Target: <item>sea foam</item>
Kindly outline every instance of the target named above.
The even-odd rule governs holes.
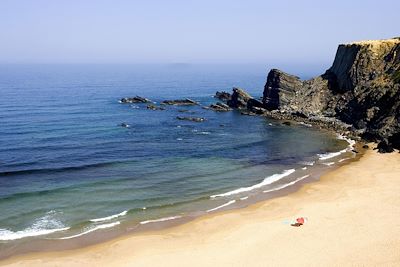
[[[38,236],[51,234],[52,233],[64,231],[70,229],[70,227],[66,227],[58,218],[60,213],[53,210],[48,212],[43,216],[34,220],[31,226],[23,230],[18,231],[14,231],[7,229],[0,229],[0,240],[4,241],[11,240],[22,239],[22,238]]]
[[[117,214],[106,217],[93,219],[89,220],[92,222],[99,222],[104,221],[111,220],[115,218],[122,217],[120,216],[125,216],[128,212],[128,210],[126,210],[122,212]]]
[[[224,204],[214,208],[207,210],[207,212],[211,212],[222,208],[232,204],[236,202],[236,200],[232,200]]]
[[[288,169],[290,170],[285,170],[283,173],[271,175],[272,176],[267,177],[261,182],[252,186],[239,188],[235,190],[220,194],[210,196],[210,198],[212,198],[223,197],[241,193],[244,192],[251,191],[255,189],[257,189],[266,185],[268,185],[277,181],[295,172],[295,169]]]
[[[170,216],[172,217],[159,218],[161,219],[148,220],[140,222],[140,224],[145,225],[143,224],[153,223],[167,221],[176,219],[181,218],[183,217],[181,216]]]
[[[99,225],[84,232],[71,236],[63,237],[58,239],[70,239],[85,235],[89,233],[93,232],[100,229],[110,228],[120,224],[119,220],[118,222],[114,222],[112,223]]]
[[[29,229],[14,232],[6,229],[0,229],[0,240],[2,241],[6,241],[19,239],[29,237],[39,236],[43,235],[47,235],[52,233],[64,231],[70,229],[70,227],[63,227],[65,228],[53,229],[41,229],[27,228]]]
[[[272,189],[263,191],[263,193],[266,193],[280,190],[289,186],[293,185],[298,182],[310,176],[311,175],[306,175],[301,177],[300,177],[295,180],[291,182],[280,186]]]

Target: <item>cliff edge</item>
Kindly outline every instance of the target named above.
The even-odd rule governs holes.
[[[389,147],[387,150],[390,151],[392,147],[400,149],[400,38],[391,38],[393,39],[364,41],[339,45],[333,64],[324,74],[309,80],[303,81],[297,77],[273,68],[268,75],[263,94],[263,104],[265,109],[282,114],[300,114],[305,117],[322,118],[334,118],[352,126],[354,131],[366,139],[380,142]]]

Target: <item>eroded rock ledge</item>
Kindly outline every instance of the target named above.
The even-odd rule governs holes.
[[[278,75],[276,70],[270,71],[264,91],[264,103],[266,107],[291,112],[299,112],[307,115],[328,116],[336,118],[345,123],[350,124],[354,127],[354,131],[358,132],[363,138],[374,141],[379,141],[387,144],[389,152],[391,146],[399,149],[400,130],[400,37],[386,40],[355,42],[355,43],[339,45],[333,65],[322,75],[307,81],[302,81],[290,75],[280,72],[278,80],[271,79]]]
[[[359,136],[367,140],[380,142],[382,147],[381,152],[390,152],[395,148],[400,149],[400,37],[385,40],[365,41],[339,45],[332,67],[323,74],[312,79],[303,81],[298,77],[273,68],[268,75],[263,94],[261,106],[251,98],[247,98],[247,109],[252,113],[256,107],[257,114],[261,111],[264,115],[279,119],[288,119],[311,122],[340,131]],[[228,100],[228,104],[234,102],[234,97],[237,93],[234,88],[231,100]],[[244,107],[243,103],[239,101],[237,107]]]

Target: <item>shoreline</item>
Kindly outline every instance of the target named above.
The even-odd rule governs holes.
[[[293,263],[317,263],[309,254],[324,249],[329,254],[321,253],[312,257],[319,257],[320,264],[326,264],[325,260],[330,259],[329,263],[351,265],[349,261],[354,260],[353,264],[380,264],[394,265],[400,261],[400,241],[395,238],[400,235],[400,224],[396,222],[399,215],[400,200],[396,194],[400,188],[395,178],[400,176],[400,157],[398,153],[380,154],[369,149],[361,159],[335,169],[323,175],[318,182],[305,184],[300,189],[293,193],[253,204],[245,208],[225,211],[204,215],[186,223],[164,229],[148,231],[120,237],[107,242],[77,249],[53,252],[40,252],[16,256],[0,261],[0,265],[23,266],[63,265],[70,266],[93,265],[100,264],[118,266],[134,263],[139,266],[146,265],[165,265],[164,261],[173,264],[194,264],[189,260],[195,257],[197,265],[214,264],[227,265],[239,262],[253,265],[268,260],[272,263],[281,264],[293,259]],[[283,223],[298,216],[307,216],[310,221],[299,229]],[[387,243],[391,243],[382,250],[381,246]],[[292,257],[283,256],[284,251]],[[371,231],[369,225],[375,226]],[[350,173],[353,177],[346,177]],[[353,258],[347,259],[350,254]],[[350,234],[351,240],[347,239]]]
[[[338,140],[343,140],[348,143],[348,147],[337,152],[327,152],[323,154],[317,154],[319,158],[311,162],[304,162],[306,167],[300,168],[292,169],[290,174],[279,173],[274,175],[287,177],[293,181],[271,190],[263,190],[259,184],[252,185],[248,187],[236,189],[231,192],[225,197],[226,192],[215,195],[211,195],[209,199],[218,199],[222,204],[217,204],[217,206],[204,210],[199,210],[186,214],[179,214],[152,220],[153,219],[138,223],[129,220],[107,221],[95,229],[86,232],[65,236],[67,237],[48,237],[48,238],[28,240],[28,242],[21,242],[16,245],[2,248],[4,249],[0,255],[0,262],[7,259],[26,255],[34,253],[44,253],[59,252],[69,250],[74,250],[105,243],[122,238],[137,235],[154,231],[166,230],[184,224],[189,223],[203,217],[207,217],[211,214],[218,214],[222,212],[245,209],[258,203],[292,194],[302,188],[306,184],[318,182],[321,176],[336,169],[355,161],[362,157],[364,150],[361,143],[357,143],[353,140],[349,139],[330,130],[322,130],[336,136]],[[235,196],[239,193],[232,194],[234,200],[232,200],[231,193],[240,189],[244,189],[246,197]],[[121,214],[126,215],[127,210],[119,214],[108,217],[119,217]],[[354,153],[354,149],[360,152]],[[299,177],[294,179],[294,175]],[[102,220],[105,218],[95,219]]]

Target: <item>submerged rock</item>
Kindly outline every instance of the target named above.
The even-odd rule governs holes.
[[[146,98],[141,97],[139,96],[134,96],[136,97],[128,98],[122,98],[120,101],[120,103],[151,103],[152,101]]]
[[[205,120],[205,118],[199,117],[185,117],[177,116],[176,118],[179,120],[183,120],[197,122],[204,122]]]
[[[165,110],[165,108],[163,107],[158,106],[151,104],[147,106],[147,109],[154,110]]]
[[[129,128],[131,126],[129,124],[125,123],[121,123],[120,126],[125,128]]]
[[[170,100],[166,100],[162,102],[162,104],[171,105],[183,106],[198,105],[198,102],[195,101],[188,98],[184,99]]]

